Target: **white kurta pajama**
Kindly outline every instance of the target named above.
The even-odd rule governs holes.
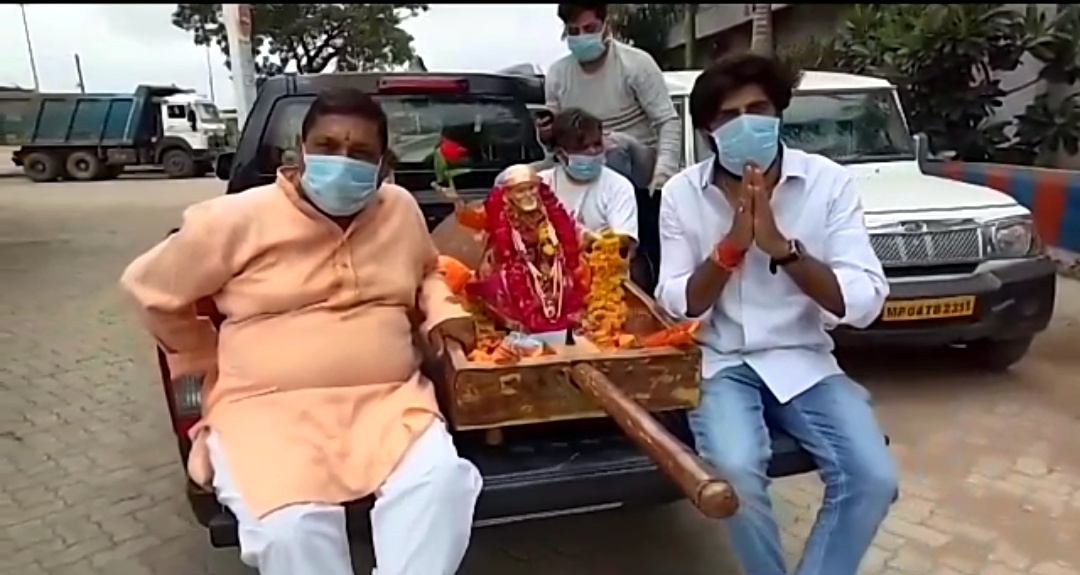
[[[469,531],[460,529],[462,525],[471,523],[476,496],[481,489],[481,480],[474,467],[459,457],[444,424],[437,419],[416,442],[376,494],[376,501],[371,513],[372,541],[378,564],[372,575],[453,575],[462,560],[469,541]],[[212,432],[207,441],[214,472],[213,486],[220,502],[229,507],[238,519],[242,561],[263,575],[354,575],[344,510],[341,505],[313,503],[291,505],[258,519],[247,509],[224,461],[224,452]]]

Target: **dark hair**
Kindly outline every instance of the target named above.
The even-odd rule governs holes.
[[[779,114],[783,112],[789,105],[800,75],[798,71],[790,68],[774,57],[754,52],[747,52],[723,57],[707,68],[699,75],[695,82],[689,98],[689,107],[693,127],[700,129],[707,129],[718,113],[720,104],[732,93],[748,85],[759,85]]]
[[[575,143],[585,134],[593,131],[602,132],[602,123],[600,119],[580,108],[566,108],[558,113],[555,117],[552,126],[552,134],[551,141],[555,146],[562,147]]]
[[[301,128],[301,138],[305,139],[317,120],[324,116],[333,115],[349,116],[365,119],[376,123],[379,135],[382,151],[386,152],[388,144],[388,122],[386,114],[379,104],[364,92],[353,88],[332,88],[319,93],[304,117]]]
[[[606,20],[607,16],[607,4],[558,4],[557,14],[560,20],[565,24],[575,19],[585,12],[592,12],[600,20]]]

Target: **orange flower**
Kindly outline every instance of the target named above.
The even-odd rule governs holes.
[[[439,272],[443,275],[447,285],[452,293],[456,295],[463,293],[466,284],[473,278],[473,271],[466,266],[460,261],[452,257],[443,255],[439,255],[437,265]]]

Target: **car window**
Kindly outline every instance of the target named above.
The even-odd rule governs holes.
[[[811,93],[796,95],[784,115],[781,134],[782,140],[789,146],[809,152],[823,155],[840,163],[854,163],[862,161],[884,161],[914,158],[914,145],[892,90],[874,90],[870,91],[828,93]]]
[[[185,119],[187,116],[187,106],[181,105],[167,105],[167,117],[171,119]]]
[[[199,118],[204,121],[217,123],[222,121],[218,108],[214,104],[202,103],[198,103],[194,106],[198,113]]]
[[[451,139],[463,148],[465,156],[453,166],[478,171],[499,171],[512,164],[532,162],[544,158],[535,134],[534,122],[524,104],[505,98],[469,95],[376,96],[388,117],[390,147],[397,158],[397,171],[432,171],[434,163],[434,152],[442,139]],[[279,100],[275,105],[259,148],[257,160],[261,174],[273,173],[285,161],[295,161],[296,147],[303,118],[315,96],[295,96]]]

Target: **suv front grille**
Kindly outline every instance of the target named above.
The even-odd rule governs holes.
[[[871,244],[883,266],[936,264],[975,261],[983,258],[981,235],[978,228],[960,229],[922,232],[918,233],[884,233],[871,235]]]

